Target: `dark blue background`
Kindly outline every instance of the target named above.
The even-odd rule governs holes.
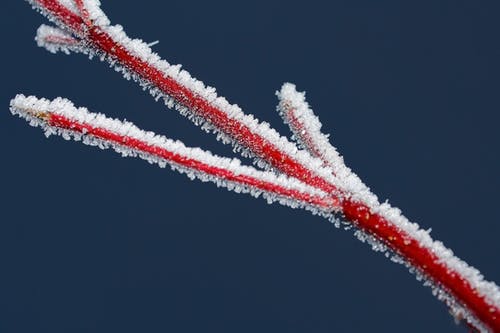
[[[33,39],[37,26],[47,21],[21,0],[2,2],[2,73],[0,131],[2,150],[0,248],[0,332],[425,332],[466,331],[454,324],[445,307],[403,267],[392,263],[347,233],[308,213],[235,194],[144,163],[57,138],[45,139],[40,131],[9,115],[8,102],[17,92],[52,98],[62,95],[91,110],[134,121],[139,126],[228,156],[232,153],[175,112],[169,110],[103,64],[80,55],[52,55],[36,46]],[[288,135],[275,110],[275,92],[285,80],[295,82],[303,90],[348,163],[382,199],[387,198],[464,259],[482,271],[488,279],[500,282],[498,196],[500,160],[499,121],[499,1],[348,1],[167,1],[134,1],[104,1],[103,7],[113,22],[123,24],[130,35],[148,41],[161,40],[154,48],[171,63],[182,63],[194,76],[217,88],[220,94]]]

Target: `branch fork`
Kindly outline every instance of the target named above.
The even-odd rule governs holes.
[[[486,281],[479,271],[458,258],[440,242],[433,240],[428,232],[406,219],[399,210],[379,201],[375,194],[345,165],[343,159],[321,131],[321,123],[305,100],[305,95],[296,91],[294,84],[285,84],[277,94],[279,100],[278,111],[293,133],[294,143],[281,136],[266,123],[259,121],[222,97],[217,96],[216,90],[191,77],[188,72],[163,60],[150,49],[150,45],[127,36],[121,26],[113,26],[100,8],[99,0],[27,0],[38,10],[56,24],[56,27],[41,26],[37,32],[37,44],[51,52],[82,53],[108,62],[126,77],[134,79],[157,99],[162,98],[168,107],[175,109],[208,132],[214,132],[223,142],[233,145],[242,155],[253,157],[258,167],[242,166],[239,160],[219,157],[198,148],[188,148],[181,143],[139,129],[130,123],[112,119],[74,106],[70,101],[60,98],[52,101],[19,95],[11,101],[11,112],[26,119],[34,126],[40,126],[49,134],[57,134],[103,148],[111,148],[125,156],[137,156],[162,166],[169,165],[193,178],[211,181],[238,192],[243,191],[291,206],[304,208],[327,218],[339,225],[339,217],[346,225],[357,228],[356,235],[363,241],[369,241],[374,249],[388,253],[432,286],[435,295],[447,304],[455,318],[464,320],[472,327],[480,331],[500,332],[500,289],[495,283]]]

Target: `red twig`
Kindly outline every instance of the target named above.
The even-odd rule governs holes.
[[[86,26],[91,26],[92,24],[89,13],[84,3],[84,0],[74,0],[77,7],[80,13],[80,15],[83,21]]]
[[[199,116],[203,118],[222,132],[235,139],[238,143],[252,151],[254,155],[266,161],[286,174],[293,175],[308,184],[319,188],[327,192],[336,192],[336,187],[317,175],[316,175],[299,163],[292,157],[284,153],[271,142],[254,132],[246,125],[232,118],[200,96],[195,93],[188,88],[180,84],[143,60],[133,55],[122,45],[114,41],[110,35],[97,26],[91,26],[86,35],[82,36],[98,50],[118,61],[129,70],[150,83],[166,94],[170,96],[179,103],[192,110]],[[35,1],[58,19],[72,28],[76,26],[80,28],[83,22],[79,16],[60,5],[57,1],[45,0]],[[82,30],[78,28],[73,31],[78,34],[82,34]]]
[[[59,44],[64,45],[74,45],[78,43],[75,39],[67,37],[51,36],[47,36],[44,42],[49,43]]]
[[[326,194],[304,185],[294,179],[287,179],[279,178],[271,173],[236,164],[229,168],[230,163],[228,158],[221,158],[206,152],[202,153],[195,149],[184,146],[169,139],[140,130],[130,123],[126,123],[89,112],[85,108],[76,109],[69,100],[57,99],[52,102],[22,95],[18,95],[11,103],[12,112],[30,121],[34,125],[39,125],[51,133],[63,130],[61,134],[66,135],[70,134],[80,140],[84,137],[89,139],[88,143],[94,145],[104,143],[120,152],[127,150],[126,155],[138,155],[148,160],[171,164],[177,168],[181,168],[210,177],[220,184],[234,184],[248,191],[258,192],[269,194],[274,198],[288,200],[304,207],[309,207],[327,215],[337,208],[336,201]]]
[[[189,158],[161,147],[149,144],[147,142],[121,135],[106,129],[79,122],[60,115],[50,115],[46,122],[51,126],[86,134],[105,141],[113,143],[141,152],[149,154],[187,168],[205,173],[227,181],[262,190],[295,201],[313,205],[327,212],[333,210],[335,202],[330,197],[313,196],[273,183],[264,181],[258,177],[238,174],[224,168],[214,166],[193,158]]]
[[[488,284],[467,266],[463,267],[456,257],[448,258],[448,254],[435,243],[430,242],[420,231],[416,230],[398,215],[382,208],[370,201],[358,196],[334,181],[318,168],[312,168],[303,161],[278,145],[246,122],[231,116],[220,106],[137,55],[120,42],[115,40],[108,30],[98,25],[92,25],[79,6],[82,16],[78,15],[54,0],[31,0],[39,7],[63,27],[70,30],[97,52],[118,63],[135,76],[171,98],[182,108],[188,109],[197,117],[201,118],[221,133],[230,138],[236,143],[284,174],[297,178],[309,185],[331,194],[331,198],[342,207],[342,212],[345,217],[363,231],[379,240],[453,298],[445,300],[451,305],[464,308],[480,322],[476,322],[470,316],[466,318],[477,327],[500,332],[500,307],[486,291],[491,289],[497,291],[496,287]]]

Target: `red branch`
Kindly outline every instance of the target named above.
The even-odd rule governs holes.
[[[142,152],[163,159],[181,166],[223,179],[227,181],[262,190],[266,192],[272,193],[278,196],[306,204],[311,204],[326,212],[332,211],[335,206],[335,201],[328,197],[314,196],[281,186],[277,184],[263,180],[259,178],[246,175],[238,174],[224,168],[216,167],[196,159],[187,157],[159,146],[152,145],[144,141],[114,132],[104,128],[94,126],[74,120],[58,114],[45,114],[47,123],[51,126],[76,132],[92,136],[96,138],[128,148],[138,152]]]
[[[322,160],[325,165],[331,166],[331,162],[325,159],[323,154],[321,153],[320,148],[316,145],[314,140],[308,131],[304,127],[294,113],[292,108],[288,110],[287,117],[290,126],[293,130],[294,134],[303,144],[312,155]]]
[[[90,19],[89,13],[86,7],[85,8],[84,0],[74,0],[77,7],[81,15],[81,17],[83,21],[86,26],[91,26],[92,24],[91,20]]]
[[[430,249],[423,246],[413,237],[380,215],[372,213],[366,204],[350,199],[350,193],[343,193],[328,181],[313,172],[292,157],[282,151],[267,139],[255,133],[246,125],[232,118],[199,95],[167,76],[158,69],[130,53],[124,46],[114,41],[112,37],[97,26],[89,25],[76,14],[68,10],[54,0],[36,0],[37,4],[97,50],[112,58],[142,79],[150,83],[182,105],[186,107],[249,150],[257,157],[262,159],[285,174],[299,179],[305,183],[332,194],[335,200],[339,200],[345,218],[367,233],[374,236],[407,261],[419,271],[453,297],[491,330],[500,332],[500,309],[489,304],[458,271],[452,269],[444,263],[439,261],[437,256]],[[100,133],[108,137],[110,133]],[[57,119],[59,123],[64,119]]]
[[[54,36],[46,36],[44,40],[47,43],[59,44],[65,46],[73,46],[79,43],[78,42],[76,39],[70,37]]]

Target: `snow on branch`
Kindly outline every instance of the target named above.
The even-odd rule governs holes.
[[[179,141],[174,141],[150,132],[141,130],[131,123],[108,118],[102,114],[91,113],[85,108],[76,108],[69,100],[60,98],[50,101],[32,96],[17,95],[11,102],[11,112],[29,121],[32,126],[39,126],[43,128],[47,136],[54,134],[60,135],[66,139],[72,138],[85,144],[102,148],[111,148],[125,156],[136,156],[163,167],[169,164],[173,169],[186,174],[192,179],[197,178],[203,181],[210,181],[234,191],[249,193],[257,197],[262,194],[269,202],[278,201],[283,204],[293,207],[302,207],[323,215],[329,216],[334,209],[338,209],[338,202],[321,191],[292,178],[241,165],[240,160],[219,157],[198,148],[189,148]]]
[[[404,217],[399,210],[379,200],[346,165],[336,150],[321,131],[321,124],[306,102],[303,94],[296,92],[294,85],[286,84],[278,94],[280,114],[289,125],[295,138],[304,149],[300,149],[286,138],[281,136],[265,122],[261,122],[217,94],[215,89],[194,78],[178,65],[172,65],[162,59],[142,40],[129,38],[119,25],[112,26],[96,0],[27,0],[58,26],[59,30],[39,29],[37,42],[50,51],[77,51],[106,60],[127,78],[134,79],[157,99],[162,98],[168,107],[174,108],[207,131],[216,133],[218,139],[231,144],[245,156],[252,156],[259,166],[271,168],[274,173],[264,173],[255,169],[224,162],[222,169],[212,174],[206,170],[218,165],[209,164],[215,157],[199,150],[189,157],[204,165],[203,172],[217,182],[236,183],[249,191],[261,191],[269,197],[277,196],[309,208],[313,205],[321,211],[338,210],[347,223],[357,229],[356,236],[372,243],[374,249],[384,251],[406,265],[431,285],[436,296],[447,304],[456,318],[464,318],[472,325],[482,331],[500,331],[500,291],[496,284],[486,281],[478,271],[458,258],[440,242],[434,241],[428,233]],[[12,109],[35,124],[43,125],[48,131],[111,147],[127,154],[136,154],[178,166],[179,161],[168,159],[164,153],[176,156],[169,140],[148,133],[134,138],[122,126],[134,128],[129,122],[124,124],[69,107],[59,111],[42,111],[32,107],[16,107],[16,102],[29,101],[36,105],[70,104],[63,100],[35,102],[33,98],[18,97]],[[199,172],[200,168],[194,167],[190,171]],[[179,165],[189,168],[193,165]],[[276,179],[271,177],[279,173]]]

